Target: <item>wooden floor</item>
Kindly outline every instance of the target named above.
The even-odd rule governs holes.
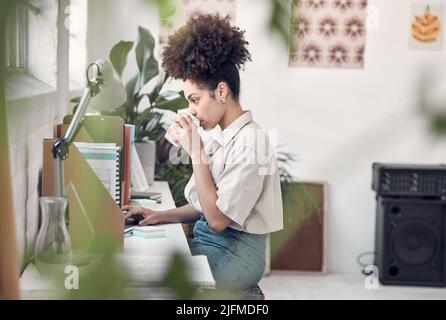
[[[324,275],[318,274],[291,272],[282,272],[274,271],[263,278],[259,284],[265,295],[267,300],[320,300],[333,299],[338,300],[351,299],[355,300],[372,299],[384,299],[382,300],[397,299],[407,300],[420,299],[446,300],[446,288],[395,286],[384,286],[379,284],[377,289],[366,289],[365,281],[366,277],[360,274],[344,275],[328,274]]]

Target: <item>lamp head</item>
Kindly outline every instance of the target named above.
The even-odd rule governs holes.
[[[89,110],[104,111],[111,111],[122,105],[126,100],[126,91],[121,81],[116,77],[111,63],[103,59],[99,59],[88,67],[87,72],[87,77],[88,85],[91,89],[91,95],[92,97],[89,106]]]

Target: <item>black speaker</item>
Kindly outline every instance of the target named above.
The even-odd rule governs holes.
[[[375,264],[378,268],[379,279],[382,284],[405,285],[436,286],[446,286],[446,281],[445,271],[446,261],[445,241],[446,235],[446,200],[439,200],[412,198],[399,198],[377,197],[377,205],[375,249]]]

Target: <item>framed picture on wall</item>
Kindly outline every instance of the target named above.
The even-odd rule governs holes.
[[[412,4],[411,9],[410,25],[409,44],[409,49],[428,50],[441,50],[443,45],[443,20],[444,6],[441,4],[418,3],[416,4]]]

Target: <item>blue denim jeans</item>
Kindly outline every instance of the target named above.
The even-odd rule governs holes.
[[[218,234],[212,231],[208,226],[203,214],[200,218],[196,223],[193,232],[194,237],[191,243],[191,250],[193,255],[206,255],[208,259],[212,273],[216,282],[216,288],[224,290],[245,290],[254,286],[259,282],[263,275],[265,267],[265,256],[267,235],[252,234],[236,230],[228,227],[225,230]]]

